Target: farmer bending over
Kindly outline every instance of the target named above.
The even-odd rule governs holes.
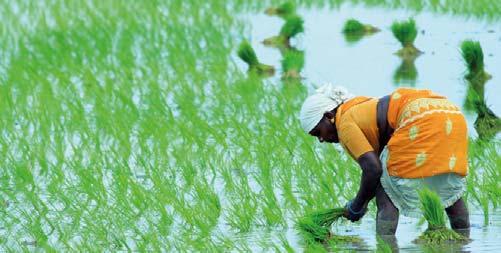
[[[399,88],[390,95],[379,98],[359,96],[353,97],[343,88],[326,84],[305,100],[300,111],[300,120],[303,129],[321,142],[340,143],[344,148],[358,163],[363,171],[357,196],[346,204],[345,218],[357,222],[366,213],[368,202],[375,197],[377,206],[377,233],[381,235],[394,235],[397,229],[399,214],[414,217],[419,216],[420,205],[418,191],[423,185],[433,190],[440,196],[453,229],[469,229],[469,220],[467,208],[461,197],[466,190],[467,158],[467,128],[465,120],[459,108],[444,97],[429,90],[420,90],[405,88]]]

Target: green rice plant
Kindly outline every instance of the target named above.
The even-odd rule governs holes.
[[[487,81],[488,80],[466,80],[467,86],[467,90],[464,103],[463,102],[463,107],[466,111],[475,112],[479,109],[477,109],[477,104],[480,103],[485,103],[485,85]]]
[[[391,29],[393,34],[397,40],[401,43],[402,47],[396,54],[404,58],[413,58],[423,53],[415,47],[414,42],[418,34],[418,30],[414,19],[410,18],[409,20],[405,21],[399,21],[401,22],[396,21],[392,23]]]
[[[428,228],[419,238],[415,240],[416,243],[435,244],[439,244],[447,242],[461,242],[468,241],[467,238],[446,227],[445,212],[438,194],[433,191],[426,188],[424,188],[419,191],[419,196],[421,203],[421,207],[425,218],[428,223]]]
[[[245,62],[248,64],[248,71],[251,73],[256,73],[259,75],[273,75],[275,71],[274,67],[272,66],[263,64],[259,62],[254,50],[248,41],[243,41],[239,46],[237,53],[240,58]]]
[[[302,69],[304,66],[304,53],[303,51],[293,50],[287,50],[284,57],[282,61],[282,71],[283,69],[282,79],[299,79],[301,78],[300,73]]]
[[[484,100],[476,100],[474,104],[478,116],[474,123],[475,130],[477,131],[480,140],[492,140],[501,130],[501,120],[486,104]]]
[[[376,238],[377,242],[377,246],[376,253],[389,253],[393,252],[391,245],[387,242],[381,236],[377,236]]]
[[[299,219],[296,225],[300,233],[303,237],[307,243],[314,242],[325,242],[331,237],[330,228],[333,222],[344,216],[345,208],[335,208],[333,209],[326,209],[314,212],[307,215]]]
[[[298,34],[304,32],[303,20],[300,16],[295,15],[287,17],[287,18],[285,23],[280,30],[279,35],[268,38],[263,41],[263,44],[269,46],[281,48],[290,48],[290,39],[294,37]]]
[[[367,24],[364,24],[359,21],[355,19],[350,19],[345,22],[342,32],[343,31],[344,34],[361,34],[363,35],[368,34],[372,34],[380,31],[380,29],[371,25]]]
[[[468,68],[468,72],[465,77],[466,79],[470,80],[474,80],[481,81],[488,80],[493,77],[484,70],[484,56],[482,48],[478,41],[466,40],[461,43],[460,49],[461,47],[461,53],[466,66]]]
[[[265,13],[269,15],[274,15],[279,16],[283,18],[293,15],[296,13],[296,9],[295,5],[291,2],[287,2],[282,4],[277,7],[270,7],[265,10]]]

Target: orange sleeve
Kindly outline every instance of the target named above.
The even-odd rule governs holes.
[[[338,127],[338,133],[339,141],[352,157],[356,160],[362,155],[370,151],[374,151],[373,147],[372,147],[364,134],[357,124],[350,118],[344,117],[340,123]]]

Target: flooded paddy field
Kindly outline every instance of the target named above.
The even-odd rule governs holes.
[[[300,70],[301,79],[283,80],[282,51],[264,46],[261,41],[277,34],[285,22],[278,17],[264,14],[266,8],[282,4],[277,1],[148,1],[144,2],[104,1],[35,1],[16,0],[0,3],[3,21],[0,25],[0,180],[0,248],[4,251],[110,251],[297,252],[308,250],[294,225],[298,218],[315,209],[339,207],[355,195],[360,177],[358,165],[337,146],[321,144],[303,132],[298,121],[298,114],[302,101],[313,88],[325,82],[343,85],[355,94],[378,97],[388,94],[397,87],[413,87],[433,90],[448,97],[465,112],[469,128],[469,171],[466,197],[472,225],[469,244],[447,245],[442,251],[487,252],[501,249],[501,166],[499,133],[494,129],[485,135],[482,124],[487,108],[491,115],[501,115],[501,55],[501,4],[496,1],[297,1],[297,13],[304,21],[304,32],[291,39],[291,46],[304,55],[304,65]],[[332,227],[335,234],[360,236],[361,243],[341,243],[313,249],[317,251],[377,251],[378,245],[375,234],[375,205],[371,202],[368,214],[359,223],[339,222]],[[401,47],[390,31],[391,22],[414,17],[419,31],[414,45],[425,53],[408,63],[393,54]],[[493,77],[480,84],[465,81],[466,67],[461,55],[460,43],[467,38],[479,41],[483,47],[485,70]],[[432,250],[412,243],[426,228],[424,221],[401,216],[395,243],[401,252]],[[237,56],[238,44],[248,39],[260,62],[276,67],[274,76],[262,78],[247,73],[247,67]],[[351,17],[380,28],[380,33],[348,39],[342,32],[344,22]]]

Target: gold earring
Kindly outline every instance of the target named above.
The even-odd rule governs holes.
[[[335,118],[334,117],[330,119],[331,124],[334,124],[335,122]]]

